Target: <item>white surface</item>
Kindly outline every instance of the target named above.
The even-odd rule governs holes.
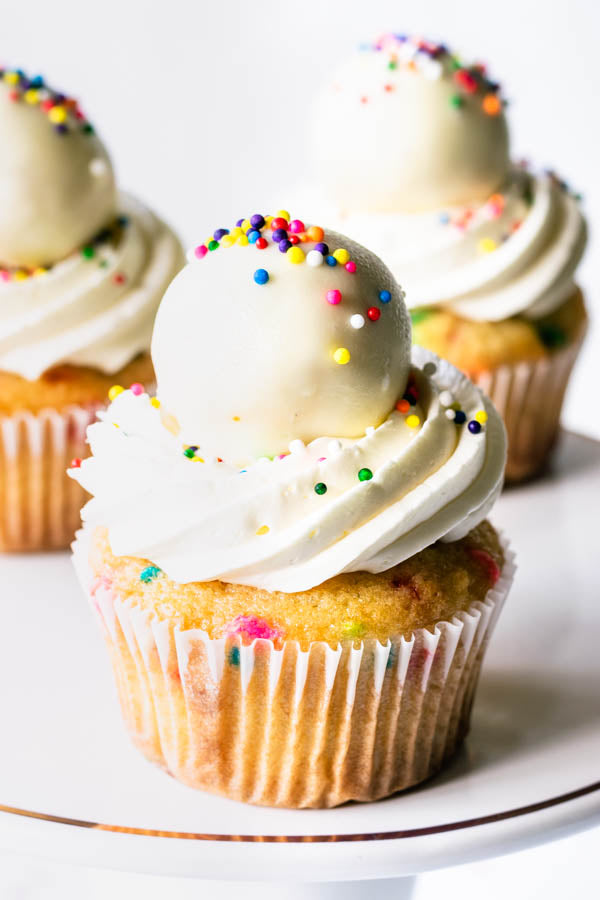
[[[595,150],[600,142],[600,117],[596,114],[600,84],[597,39],[600,28],[600,5],[586,0],[557,0],[545,5],[507,0],[497,9],[476,0],[419,0],[419,4],[389,0],[329,0],[318,7],[266,0],[256,3],[234,0],[224,4],[177,0],[155,5],[138,0],[106,0],[87,15],[76,0],[56,0],[48,4],[5,4],[2,19],[5,62],[46,73],[53,83],[78,95],[113,155],[120,184],[140,194],[179,228],[187,243],[206,237],[206,231],[272,201],[285,205],[286,185],[298,183],[306,169],[305,139],[307,106],[314,87],[360,42],[386,30],[406,30],[445,40],[469,57],[486,60],[510,99],[509,116],[514,154],[557,169],[573,186],[583,191],[592,234],[580,275],[593,313],[597,307],[600,264],[595,233],[600,222],[600,171]],[[600,326],[595,322],[569,392],[566,425],[600,437],[600,410],[597,403],[600,357],[592,348],[600,338]],[[298,215],[310,217],[310,210],[298,210]]]
[[[587,500],[600,486],[600,444],[566,434],[553,472],[544,480],[502,495],[494,519],[510,536],[519,557],[519,572],[488,655],[468,744],[451,766],[426,786],[377,804],[349,805],[337,809],[296,811],[254,808],[187,789],[141,759],[130,746],[122,728],[99,635],[64,554],[0,559],[0,575],[26,603],[13,602],[5,592],[5,635],[0,660],[0,683],[12,686],[0,697],[0,717],[6,727],[0,749],[0,804],[104,824],[169,831],[219,834],[318,835],[394,831],[434,826],[497,813],[549,799],[597,781],[600,750],[600,656],[596,648],[599,622],[593,510]],[[219,878],[225,871],[242,880],[322,879],[390,877],[513,851],[600,822],[600,791],[546,810],[472,828],[400,840],[297,844],[212,842],[123,835],[0,813],[0,846],[53,858],[149,873]],[[539,522],[553,523],[540,547]]]
[[[597,309],[600,266],[595,236],[600,220],[600,169],[596,160],[600,126],[597,108],[600,80],[597,53],[600,6],[587,0],[557,0],[545,5],[507,0],[498,9],[474,0],[453,4],[436,0],[398,4],[397,0],[370,0],[369,4],[332,0],[318,6],[292,6],[269,0],[253,5],[237,0],[222,5],[176,0],[164,5],[110,0],[85,12],[76,0],[55,0],[50,4],[5,4],[2,11],[4,60],[47,73],[54,81],[78,93],[110,147],[122,185],[135,190],[171,219],[189,242],[222,219],[261,201],[274,183],[285,185],[290,173],[302,174],[305,101],[313,84],[360,40],[386,28],[404,28],[447,40],[489,61],[513,101],[509,113],[515,152],[559,169],[584,195],[593,233],[581,272],[592,313]],[[597,865],[598,830],[563,842],[499,860],[422,876],[417,900],[443,893],[445,900],[481,898],[504,900],[508,892],[519,900],[554,900],[562,896],[600,893]],[[565,419],[569,426],[600,437],[600,408],[597,401],[600,355],[594,349],[600,337],[597,314],[569,391]],[[73,883],[86,885],[75,897],[115,897],[122,880],[129,900],[139,896],[162,897],[163,883],[136,876],[82,876],[78,871]],[[3,900],[66,897],[51,887],[56,875],[40,873],[31,895],[16,884],[4,890],[0,865]],[[180,897],[198,896],[190,884]]]

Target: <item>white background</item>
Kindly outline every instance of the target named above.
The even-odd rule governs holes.
[[[506,0],[501,4],[469,0],[340,0],[300,3],[265,0],[134,2],[67,0],[8,4],[2,0],[0,24],[5,64],[44,74],[52,85],[78,97],[111,151],[121,185],[141,196],[178,228],[186,244],[203,239],[213,228],[274,203],[286,207],[286,186],[298,183],[306,169],[303,134],[310,96],[329,71],[360,42],[386,30],[403,30],[445,41],[468,58],[486,61],[509,97],[514,156],[555,168],[575,188],[583,192],[592,235],[580,277],[594,323],[569,391],[565,420],[568,427],[600,437],[600,409],[597,386],[600,380],[600,318],[596,315],[600,266],[595,237],[600,222],[599,5],[593,0]],[[517,900],[553,900],[568,892],[598,896],[600,884],[594,853],[600,832],[501,860],[422,878],[417,900],[443,895],[447,900],[512,896]],[[0,897],[68,898],[68,887],[53,894],[57,872],[42,868],[32,871],[30,894],[23,880],[21,863],[0,860]],[[155,897],[154,891],[137,879],[106,876],[83,883],[81,872],[66,878],[77,897]],[[172,898],[193,896],[188,884],[167,890]],[[310,210],[297,210],[297,214],[310,219]]]

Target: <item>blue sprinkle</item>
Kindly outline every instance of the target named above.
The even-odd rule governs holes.
[[[228,656],[228,661],[230,665],[235,666],[239,666],[240,662],[240,651],[239,647],[235,646],[230,649]]]
[[[330,255],[328,255],[325,260],[325,261],[329,266],[334,267],[337,265],[337,261],[334,256]]]
[[[439,216],[439,222],[442,224],[448,224],[450,221],[450,215],[446,212],[442,212]]]
[[[161,574],[161,570],[158,566],[150,565],[142,570],[140,574],[140,580],[144,583],[149,583],[156,578]]]
[[[279,251],[283,253],[286,253],[288,249],[292,246],[293,246],[291,242],[286,238],[283,239],[278,242]]]
[[[389,303],[391,300],[391,295],[390,291],[386,290],[382,290],[379,294],[379,300],[383,303]]]
[[[255,229],[251,229],[246,232],[246,235],[249,243],[253,244],[257,241],[260,236],[260,231]]]
[[[266,284],[269,280],[269,275],[268,271],[262,268],[258,268],[254,273],[254,280],[256,284],[261,285]]]
[[[229,234],[229,229],[219,228],[214,231],[213,236],[215,240],[220,241],[222,237],[228,234]]]
[[[241,227],[244,220],[245,219],[241,218],[236,222],[236,227]]]
[[[455,413],[454,420],[456,424],[461,425],[465,423],[466,419],[466,415],[463,411],[459,410],[458,409]]]

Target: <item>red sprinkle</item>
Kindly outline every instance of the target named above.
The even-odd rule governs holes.
[[[468,552],[471,557],[472,558],[482,565],[487,574],[491,584],[495,585],[500,576],[500,568],[489,552],[479,548],[468,548]]]
[[[287,220],[282,217],[276,217],[271,221],[270,226],[271,230],[281,229],[288,230],[289,228],[289,224]]]
[[[262,237],[261,237],[256,240],[255,245],[258,249],[265,249],[268,245],[268,243],[266,239]]]
[[[81,458],[76,458],[72,459],[70,464],[70,468],[78,468],[80,467],[82,462]]]
[[[126,279],[125,275],[119,272],[114,274],[113,279],[114,283],[120,284],[124,283]]]
[[[374,322],[380,318],[381,312],[378,308],[374,307],[370,307],[367,311],[367,315],[370,320]]]

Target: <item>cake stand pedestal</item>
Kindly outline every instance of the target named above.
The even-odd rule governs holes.
[[[600,443],[568,433],[563,436],[551,470],[541,480],[504,492],[491,518],[509,536],[518,560],[517,578],[489,649],[474,710],[472,731],[463,749],[445,771],[421,787],[375,804],[348,804],[338,809],[294,811],[252,807],[187,789],[142,759],[130,745],[122,726],[102,640],[74,577],[67,553],[0,558],[2,622],[0,661],[0,849],[97,868],[254,884],[264,900],[270,882],[277,897],[301,898],[409,897],[413,876],[423,871],[509,853],[600,823],[600,621],[597,508],[600,491]]]

